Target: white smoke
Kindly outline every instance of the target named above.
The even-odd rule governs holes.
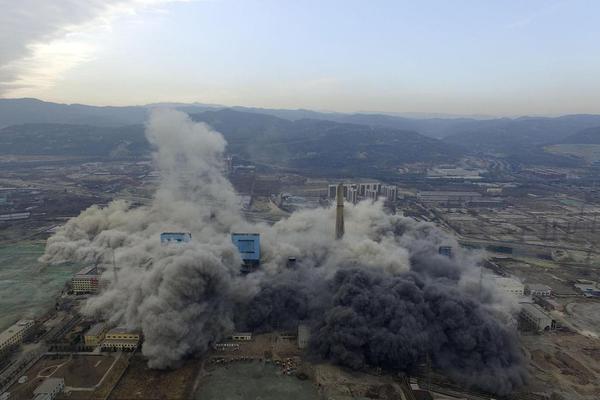
[[[461,251],[456,242],[429,224],[418,223],[404,217],[385,213],[381,202],[365,202],[345,207],[346,234],[342,240],[335,240],[335,209],[329,208],[300,211],[272,225],[249,223],[240,214],[240,202],[232,186],[222,173],[222,160],[226,145],[224,138],[204,124],[192,122],[185,113],[167,110],[153,111],[147,126],[146,135],[155,148],[154,161],[161,173],[161,181],[151,205],[132,209],[125,201],[114,201],[106,207],[91,207],[72,219],[48,240],[46,251],[41,260],[51,264],[72,261],[98,264],[106,269],[101,279],[107,284],[100,294],[86,301],[84,313],[144,332],[143,354],[148,357],[150,366],[159,368],[175,366],[187,355],[200,353],[234,329],[234,312],[237,306],[251,300],[266,282],[272,282],[285,274],[287,257],[297,257],[300,267],[323,280],[330,279],[341,268],[373,268],[391,275],[401,274],[420,266],[413,259],[433,259],[443,275],[454,273],[458,286],[465,290],[478,279],[478,256]],[[261,234],[262,263],[259,271],[248,275],[240,275],[241,258],[231,241],[230,234],[236,232],[257,232]],[[166,231],[191,232],[192,242],[178,246],[160,246],[159,234]],[[437,254],[437,246],[453,244],[456,259],[451,263]],[[496,298],[491,298],[490,307],[499,304]],[[428,260],[422,268],[432,268]],[[113,271],[113,256],[117,269]]]

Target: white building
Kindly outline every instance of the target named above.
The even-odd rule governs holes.
[[[98,291],[99,274],[96,266],[91,266],[83,269],[73,276],[72,281],[72,286],[74,294],[82,294],[97,293]]]
[[[523,283],[516,279],[508,277],[504,277],[495,275],[487,275],[492,281],[497,288],[515,297],[520,297],[524,296],[525,287]]]
[[[64,389],[64,378],[47,378],[34,391],[34,400],[51,400],[55,399],[58,394]]]
[[[546,285],[540,284],[527,284],[527,289],[530,295],[533,296],[539,296],[546,297],[551,295],[552,291],[550,287]]]
[[[0,353],[4,352],[14,346],[20,345],[23,341],[31,331],[35,323],[33,320],[20,320],[13,325],[8,328],[0,334]]]
[[[250,332],[236,332],[232,334],[231,338],[235,341],[251,341],[252,339],[252,333]]]

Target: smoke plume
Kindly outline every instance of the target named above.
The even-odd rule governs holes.
[[[203,124],[193,123],[184,113],[159,109],[150,116],[145,133],[155,148],[154,161],[162,177],[151,205],[133,208],[123,201],[115,201],[103,208],[93,206],[69,221],[48,241],[42,261],[52,264],[70,261],[98,264],[103,268],[104,289],[85,303],[84,313],[133,329],[141,330],[144,336],[143,353],[153,368],[175,367],[188,355],[201,354],[235,329],[270,330],[294,330],[300,321],[312,327],[310,354],[355,369],[371,366],[413,372],[428,356],[433,365],[461,383],[505,394],[522,384],[525,377],[515,332],[508,322],[514,305],[491,287],[479,288],[479,254],[461,250],[457,243],[434,226],[385,212],[381,202],[346,205],[345,216],[346,233],[342,240],[335,240],[335,209],[328,208],[300,211],[272,225],[250,223],[241,216],[239,198],[221,171],[226,142],[221,135]],[[233,231],[261,233],[261,269],[248,275],[239,274],[241,259],[229,236]],[[160,246],[159,234],[166,231],[191,232],[192,242],[175,246]],[[453,259],[436,254],[440,245],[453,245]],[[293,270],[286,267],[288,256],[299,260]]]

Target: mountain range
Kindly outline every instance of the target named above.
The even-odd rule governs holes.
[[[516,164],[577,165],[582,162],[578,158],[545,152],[545,146],[563,143],[600,144],[600,115],[570,115],[555,117],[487,118],[409,118],[397,115],[358,113],[326,113],[308,110],[292,110],[239,107],[226,108],[219,105],[168,103],[121,107],[100,107],[77,104],[68,105],[46,102],[35,99],[0,99],[0,154],[66,154],[98,156],[137,156],[148,153],[150,148],[143,135],[143,125],[151,108],[166,107],[178,109],[191,115],[193,119],[205,122],[224,134],[229,144],[228,150],[246,160],[274,167],[332,172],[357,173],[386,171],[406,162],[451,162],[465,155],[483,155],[502,158]]]

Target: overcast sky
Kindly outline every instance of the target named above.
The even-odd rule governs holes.
[[[595,0],[438,0],[383,1],[323,0],[218,0],[206,1],[148,0],[0,0],[0,97],[35,97],[50,101],[104,105],[144,104],[154,102],[197,102],[248,106],[347,111],[423,112],[499,115],[600,113],[600,2]]]

